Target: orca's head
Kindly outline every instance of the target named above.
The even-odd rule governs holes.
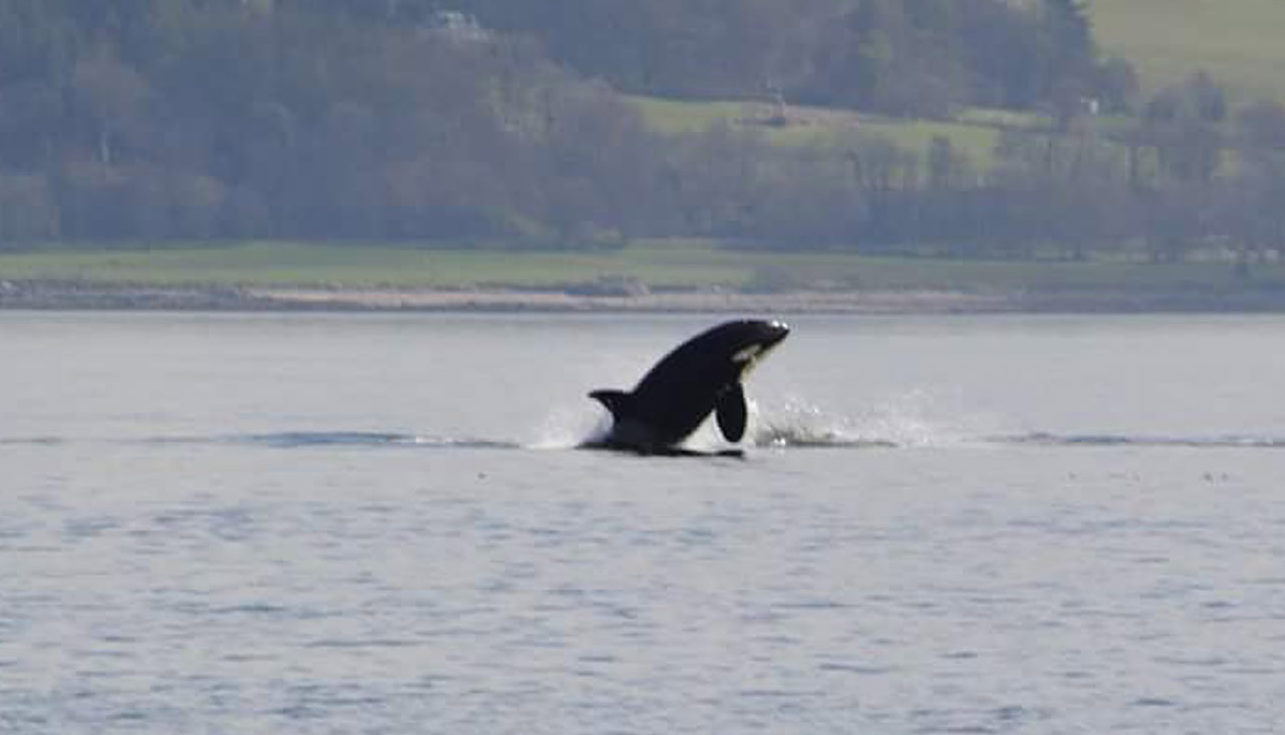
[[[739,320],[721,325],[714,330],[721,333],[719,337],[742,378],[774,348],[786,338],[790,331],[789,327],[781,321],[747,320]]]

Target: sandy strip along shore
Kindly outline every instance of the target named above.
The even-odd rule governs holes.
[[[0,309],[94,310],[321,311],[450,311],[571,313],[594,312],[824,313],[888,314],[1019,313],[1285,312],[1285,291],[1268,290],[1209,293],[1157,291],[1134,293],[1107,291],[1034,293],[978,294],[950,291],[799,291],[764,294],[718,290],[660,291],[623,295],[597,295],[513,289],[431,290],[325,287],[248,287],[168,286],[62,281],[0,281]]]

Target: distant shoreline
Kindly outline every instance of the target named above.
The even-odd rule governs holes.
[[[93,311],[353,312],[640,313],[829,313],[877,315],[1027,313],[1285,313],[1285,290],[1269,289],[1203,293],[1165,290],[1130,292],[1107,290],[1046,292],[980,293],[940,290],[805,290],[759,293],[719,289],[698,289],[618,294],[585,294],[553,289],[417,289],[321,287],[236,287],[193,285],[152,285],[43,280],[0,282],[0,310]]]

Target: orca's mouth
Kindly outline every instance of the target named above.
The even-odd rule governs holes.
[[[759,362],[788,336],[790,330],[786,324],[777,321],[761,323],[762,333],[752,342],[734,355],[733,361],[741,365],[741,379],[744,380]]]
[[[782,341],[789,335],[790,329],[788,325],[779,321],[773,321],[765,323],[764,328],[767,334],[762,341],[764,353],[778,345]]]
[[[790,331],[789,326],[780,321],[764,322],[761,327],[762,332],[751,346],[746,350],[752,350],[753,359],[760,359],[782,342],[788,335]]]

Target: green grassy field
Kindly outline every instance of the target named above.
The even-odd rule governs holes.
[[[494,285],[547,288],[587,283],[606,277],[624,277],[659,286],[688,287],[709,284],[735,284],[744,278],[743,268],[703,243],[633,248],[618,252],[537,251],[521,252],[480,249],[423,249],[403,246],[277,242],[254,242],[244,244],[138,250],[68,250],[0,254],[0,280],[81,280],[105,283],[160,285],[165,284],[225,286],[303,286],[439,288],[462,288]]]
[[[522,252],[486,250],[419,249],[406,246],[365,246],[259,242],[240,245],[116,251],[87,250],[0,254],[0,280],[80,280],[109,284],[231,286],[317,286],[359,288],[462,288],[496,286],[541,289],[572,287],[607,279],[626,279],[660,290],[715,286],[733,289],[835,288],[881,290],[953,290],[969,292],[1012,292],[1027,289],[1239,289],[1228,265],[1192,263],[1168,265],[1098,261],[1085,262],[967,261],[921,258],[885,258],[828,253],[802,254],[736,251],[698,240],[643,241],[616,252]],[[1285,265],[1259,267],[1256,283],[1285,286]]]
[[[1090,6],[1096,34],[1105,50],[1125,57],[1136,65],[1147,89],[1180,80],[1203,68],[1241,95],[1249,97],[1270,96],[1285,102],[1285,0],[1093,0]]]
[[[844,110],[798,106],[788,107],[789,124],[781,126],[755,124],[773,114],[774,108],[767,103],[728,101],[688,101],[629,96],[627,100],[637,108],[651,128],[667,133],[685,133],[700,132],[721,124],[737,129],[759,132],[773,143],[783,145],[847,145],[861,136],[881,136],[903,148],[924,153],[935,136],[950,139],[955,149],[967,155],[971,162],[983,168],[991,166],[1000,125],[1027,126],[1041,123],[1037,117],[1020,113],[980,110],[968,110],[956,121],[941,121],[896,119]]]

